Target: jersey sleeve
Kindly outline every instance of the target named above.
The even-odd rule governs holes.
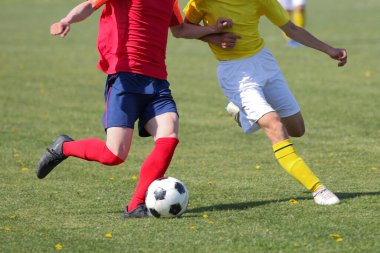
[[[178,2],[178,0],[175,0],[173,6],[173,11],[171,20],[170,25],[171,26],[175,26],[180,24],[183,23],[183,17],[182,17]]]
[[[96,11],[98,9],[107,2],[110,0],[93,0],[92,2],[91,0],[92,6]]]
[[[202,20],[204,15],[204,11],[202,11],[202,8],[199,0],[190,0],[184,9],[185,16],[187,20],[194,24],[199,24]]]
[[[266,16],[274,25],[278,26],[282,26],[286,24],[290,19],[288,14],[277,0],[260,0],[261,4],[262,14]]]

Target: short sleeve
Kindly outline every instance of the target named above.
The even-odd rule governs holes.
[[[173,6],[173,11],[171,20],[170,25],[171,26],[175,26],[180,24],[183,23],[183,18],[181,14],[180,8],[178,2],[178,0],[175,0]]]
[[[197,0],[190,0],[184,9],[185,16],[187,20],[194,24],[199,24],[202,20],[204,15],[204,11],[202,11],[202,8],[199,2],[201,1]]]
[[[92,3],[92,7],[96,10],[98,9],[107,2],[109,1],[107,0],[94,0],[96,1],[91,1]]]
[[[282,26],[286,24],[290,19],[288,14],[280,4],[277,0],[260,0],[262,12],[264,12],[262,14],[266,16],[274,25],[278,26]]]

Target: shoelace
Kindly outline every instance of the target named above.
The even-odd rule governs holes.
[[[333,196],[330,191],[326,190],[328,189],[326,188],[322,190],[315,195],[315,196],[319,195],[323,198],[325,199],[333,197]]]
[[[63,157],[52,149],[47,148],[46,150],[53,156],[53,161],[56,162],[61,161]]]

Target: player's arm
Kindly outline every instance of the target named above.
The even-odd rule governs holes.
[[[288,37],[304,45],[314,49],[318,50],[327,54],[332,58],[338,61],[338,66],[340,67],[345,65],[347,61],[347,53],[345,49],[341,48],[335,48],[318,39],[304,29],[295,25],[295,24],[290,21],[284,25],[280,27]]]
[[[82,21],[89,17],[93,12],[103,4],[107,1],[105,0],[89,0],[80,4],[75,7],[62,19],[58,22],[55,23],[51,25],[50,30],[51,35],[55,35],[53,36],[59,35],[62,37],[66,36],[70,30],[70,24]]]
[[[232,49],[236,44],[237,39],[241,39],[241,36],[231,33],[227,32],[224,32],[220,33],[216,33],[207,35],[200,38],[199,39],[205,42],[213,44],[218,46],[224,49]],[[191,24],[192,24],[186,17],[184,23]]]
[[[219,33],[223,31],[223,29],[228,29],[232,27],[232,20],[225,18],[219,18],[215,26],[201,26],[183,22],[181,24],[174,26],[170,27],[172,33],[174,37],[179,38],[194,39],[198,39],[207,35],[212,34]]]

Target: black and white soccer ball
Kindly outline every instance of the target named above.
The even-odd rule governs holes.
[[[172,218],[181,216],[186,210],[188,205],[189,199],[189,194],[187,189],[185,185],[179,180],[175,178],[171,177],[163,177],[152,182],[147,191],[145,203],[150,215],[158,218],[163,217],[168,218]]]

